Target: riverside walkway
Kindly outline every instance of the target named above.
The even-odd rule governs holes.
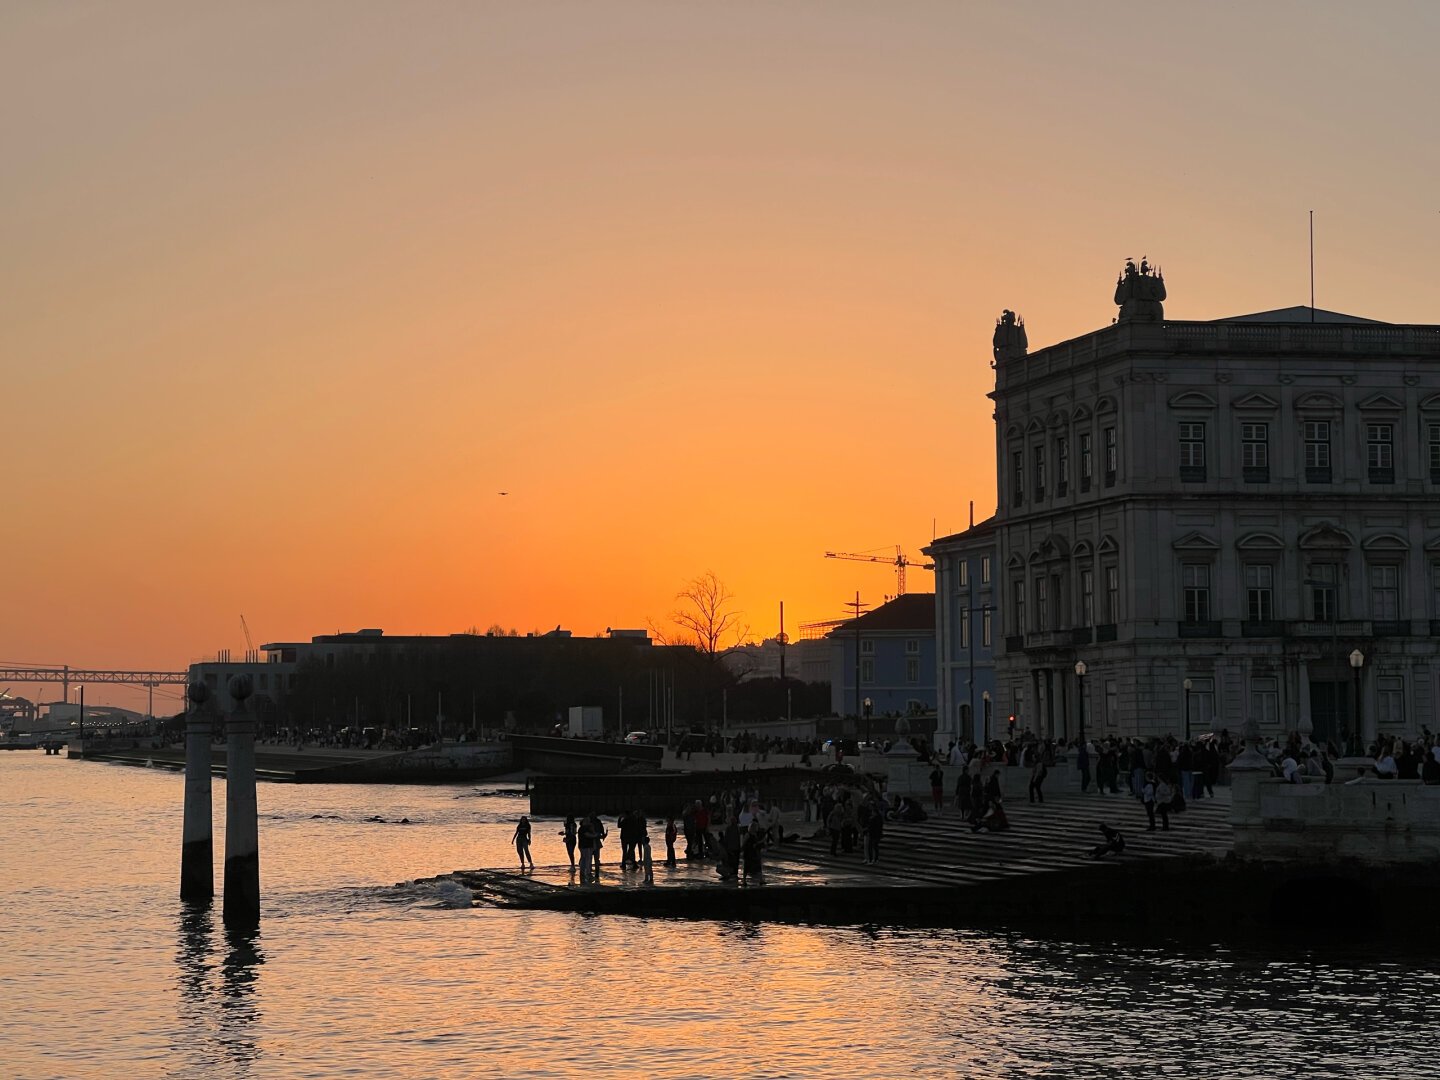
[[[1068,919],[1098,910],[1116,911],[1116,893],[1152,884],[1201,863],[1212,865],[1232,851],[1228,789],[1221,789],[1219,798],[1192,801],[1184,812],[1171,816],[1171,831],[1146,832],[1146,817],[1138,801],[1124,795],[1052,795],[1042,804],[1007,804],[1011,828],[1001,833],[973,832],[954,809],[915,825],[887,821],[878,864],[866,866],[860,853],[829,855],[829,838],[813,837],[815,822],[793,826],[803,839],[766,850],[763,883],[744,885],[719,880],[712,860],[681,861],[677,867],[663,866],[664,843],[655,843],[654,885],[644,884],[642,873],[618,868],[619,843],[607,843],[600,882],[580,885],[566,864],[541,866],[532,872],[496,868],[456,871],[433,880],[452,879],[472,889],[476,904],[511,908],[698,918],[730,918],[817,922],[1003,920],[1007,914]],[[1128,843],[1124,854],[1093,861],[1085,854],[1101,840],[1100,823],[1121,829]]]

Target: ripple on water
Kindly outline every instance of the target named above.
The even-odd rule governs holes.
[[[0,860],[8,911],[0,929],[0,1000],[6,1001],[6,1077],[412,1077],[417,1076],[878,1077],[1433,1076],[1430,1008],[1440,976],[1423,960],[1280,950],[1269,952],[1104,945],[971,932],[659,921],[468,908],[468,895],[456,883],[412,883],[458,867],[508,864],[517,799],[477,796],[471,786],[428,788],[274,785],[260,790],[264,910],[258,935],[227,935],[215,907],[189,908],[176,901],[182,779],[177,773],[0,755],[0,793],[9,830]],[[538,859],[563,857],[552,829],[536,830]],[[223,850],[223,782],[216,782],[217,857]]]

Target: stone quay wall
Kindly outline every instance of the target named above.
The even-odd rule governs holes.
[[[512,748],[507,744],[448,744],[443,746],[432,746],[386,756],[297,772],[295,779],[302,782],[345,783],[442,783],[481,779],[510,771],[514,767]]]
[[[1364,778],[1344,783],[1303,782],[1296,783],[1254,774],[1237,779],[1232,810],[1236,855],[1245,859],[1302,861],[1316,863],[1350,860],[1379,864],[1440,862],[1440,786],[1427,786],[1416,780],[1387,780]]]

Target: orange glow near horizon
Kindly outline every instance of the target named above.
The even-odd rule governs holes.
[[[377,625],[392,633],[445,633],[492,625],[596,632],[663,621],[684,581],[712,568],[731,588],[757,638],[809,621],[838,617],[857,588],[870,603],[895,590],[890,568],[823,559],[824,550],[918,549],[994,508],[990,333],[1002,307],[1024,315],[1033,349],[1109,324],[1114,276],[1128,255],[1165,267],[1171,317],[1201,319],[1308,302],[1306,210],[1317,210],[1318,305],[1388,321],[1435,322],[1437,212],[1432,5],[1397,5],[1380,18],[1348,3],[1153,9],[1063,4],[422,5],[312,3],[299,8],[26,6],[8,10],[0,43],[7,167],[0,176],[6,256],[0,293],[7,414],[0,661],[173,669],[220,648],[242,649],[241,612],[260,643]]]

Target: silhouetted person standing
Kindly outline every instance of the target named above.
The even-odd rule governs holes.
[[[576,851],[578,839],[578,824],[572,813],[566,817],[562,835],[572,871],[576,868]]]
[[[528,863],[530,870],[534,868],[533,858],[530,853],[532,834],[531,824],[528,816],[522,815],[518,823],[512,840],[519,856],[520,868],[525,869]]]

